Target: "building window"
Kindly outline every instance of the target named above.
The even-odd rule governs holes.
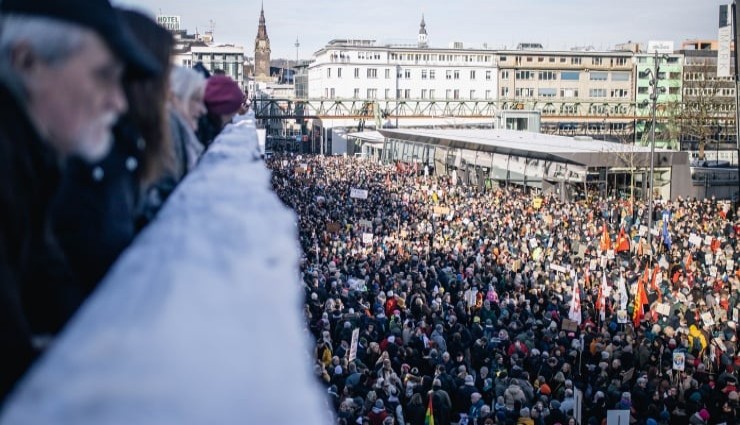
[[[375,68],[368,68],[367,71],[367,78],[377,78],[377,69]]]
[[[435,79],[436,71],[432,69],[433,70],[429,70],[429,77],[432,81],[433,80]]]
[[[590,71],[589,79],[592,81],[606,81],[608,78],[608,72],[598,71],[592,71],[591,73]]]
[[[628,96],[628,90],[626,89],[615,89],[611,90],[611,97],[614,98],[623,98]]]
[[[367,98],[370,99],[376,99],[377,97],[377,89],[367,89]]]
[[[485,99],[487,100],[491,100],[491,90],[486,90],[485,93]]]
[[[472,100],[476,99],[476,91],[474,90],[470,90],[470,99]]]
[[[331,88],[330,91],[330,98],[335,98],[335,88]]]
[[[446,70],[446,78],[447,80],[451,80],[452,78],[452,71],[450,70]]]
[[[561,89],[560,92],[560,97],[567,98],[577,98],[578,96],[578,89]]]
[[[411,90],[409,89],[405,89],[404,92],[404,98],[407,99],[411,98]]]
[[[391,71],[390,69],[385,69],[385,77],[386,79],[390,79]]]
[[[638,87],[637,93],[640,94],[648,94],[648,87]]]
[[[391,97],[391,89],[385,89],[384,98],[386,99],[390,99]]]
[[[615,66],[623,66],[627,64],[627,58],[621,57],[615,59]]]
[[[427,94],[428,90],[426,89],[422,89],[421,92],[421,98],[422,100],[427,99]]]
[[[505,56],[500,56],[499,59],[499,61],[504,62],[508,61],[507,60],[507,57]]]
[[[337,78],[341,78],[342,76],[342,68],[337,68]]]
[[[426,80],[428,77],[428,71],[426,69],[422,69],[421,72],[421,78],[422,80]]]
[[[455,80],[459,80],[460,78],[460,71],[458,70],[454,70],[454,78]]]
[[[679,58],[677,57],[669,57],[668,59],[667,57],[666,63],[671,64],[675,64],[679,62]]]
[[[327,78],[331,78],[331,68],[327,68]]]
[[[541,80],[556,80],[557,78],[557,73],[554,71],[540,71],[538,74],[538,79]]]
[[[555,88],[540,88],[538,91],[538,96],[541,97],[555,97],[557,94],[557,89]]]
[[[602,88],[598,88],[596,89],[590,89],[589,92],[589,96],[592,97],[606,97],[607,94],[606,89]]]
[[[411,77],[411,70],[409,69],[405,69],[404,72],[404,76],[406,79],[410,79]]]
[[[669,87],[669,94],[672,95],[676,95],[680,94],[680,87]]]
[[[354,78],[359,78],[360,72],[359,68],[354,68]]]
[[[527,56],[529,57],[526,57],[526,62],[533,62],[533,58],[531,56]]]
[[[553,63],[557,60],[553,57],[549,57],[549,62],[551,63]]]
[[[566,62],[566,58],[565,57],[561,57],[560,59],[560,63],[564,63]]]
[[[616,71],[611,73],[612,81],[628,81],[630,80],[631,72],[625,71]]]
[[[501,96],[504,97],[508,97],[509,95],[509,88],[507,87],[502,87],[501,90]]]
[[[582,63],[582,58],[580,57],[572,57],[571,60],[571,64],[576,65],[581,65]]]
[[[544,62],[544,57],[538,57],[538,62]]]
[[[402,94],[402,90],[401,89],[397,89],[396,94],[396,99],[400,99]]]
[[[509,78],[509,71],[507,70],[503,70],[505,71],[501,71],[501,79],[504,80],[508,80]]]
[[[359,88],[355,88],[354,90],[353,97],[354,99],[358,99],[360,96],[360,90]]]
[[[531,71],[518,70],[515,74],[515,78],[518,80],[525,80],[534,79],[535,75],[535,71]]]
[[[435,99],[435,91],[434,89],[430,89],[429,92],[429,98],[431,99]]]
[[[459,89],[454,89],[453,94],[453,98],[456,100],[460,99],[460,96]]]
[[[520,97],[533,97],[534,93],[534,89],[532,88],[516,88],[515,91],[515,97],[519,98]]]
[[[445,99],[450,100],[452,96],[452,91],[451,89],[447,89],[446,92]]]
[[[674,80],[676,80],[681,78],[681,73],[679,72],[669,72],[669,79]]]
[[[475,80],[476,78],[476,72],[475,70],[471,70],[470,73],[470,80]]]
[[[487,70],[485,75],[485,79],[488,81],[490,81],[492,76],[492,72],[489,70]]]
[[[595,65],[602,65],[603,61],[603,58],[599,57],[596,57],[592,58],[592,64]]]
[[[578,81],[580,78],[580,72],[578,71],[562,71],[561,74],[561,80],[566,81]]]

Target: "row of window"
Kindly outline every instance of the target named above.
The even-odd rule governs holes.
[[[436,80],[436,69],[422,69],[418,72],[422,80]],[[446,70],[445,77],[448,80],[460,80],[462,73],[460,70]],[[397,79],[411,79],[413,74],[411,69],[401,69],[399,68],[396,75]],[[374,79],[378,78],[378,68],[367,68],[364,76],[369,79]],[[470,80],[476,80],[479,74],[478,70],[470,70],[467,74]],[[485,70],[484,77],[486,81],[492,81],[492,70]],[[353,68],[353,74],[354,78],[360,78],[362,74],[360,68]],[[392,74],[390,67],[383,70],[385,79],[390,79]],[[343,72],[343,68],[340,67],[336,69],[336,78],[342,78]],[[332,78],[333,72],[333,68],[329,67],[326,73],[327,78]]]
[[[540,89],[520,87],[513,91],[515,98],[531,98],[535,97],[544,98],[556,97],[558,95],[558,89],[554,88],[538,88]],[[589,90],[589,97],[594,98],[604,98],[608,97],[615,98],[627,98],[630,92],[626,89],[616,89],[608,90],[604,88],[594,88]],[[572,88],[563,88],[559,90],[560,98],[579,98],[579,93],[578,89]],[[508,87],[501,87],[501,97],[509,97],[512,92]]]
[[[678,95],[682,92],[680,87],[669,87],[668,90],[668,94],[671,95]],[[642,94],[646,95],[651,93],[649,87],[639,87],[637,88],[637,92],[638,94]]]
[[[581,71],[544,71],[518,70],[513,73],[516,80],[534,80],[549,81],[553,80],[574,81],[580,81],[581,77]],[[589,81],[605,81],[609,80],[609,72],[605,71],[588,71]],[[621,82],[630,80],[631,73],[628,71],[613,71],[611,74],[611,81]],[[510,76],[510,70],[501,70],[501,80],[508,80]]]
[[[390,60],[405,61],[412,61],[416,62],[420,61],[429,62],[455,62],[478,63],[490,63],[492,59],[492,55],[475,55],[471,54],[467,55],[453,54],[413,53],[390,53]]]
[[[596,57],[585,58],[580,56],[576,57],[554,57],[536,56],[536,63],[559,63],[563,64],[568,63],[572,65],[578,65],[589,64],[597,66],[609,65],[612,66],[627,66],[629,58],[625,57],[610,58]],[[535,63],[535,56],[515,56],[514,58],[517,65],[521,64],[522,62],[529,63]],[[508,60],[508,56],[499,56],[499,62],[505,62]]]
[[[667,75],[667,77],[672,80],[677,80],[681,79],[681,72],[670,72],[667,74],[664,72],[658,72],[658,80],[665,80]],[[638,79],[647,79],[652,78],[650,74],[647,70],[638,72]]]
[[[420,99],[425,100],[435,100],[439,99],[454,100],[492,100],[492,90],[483,90],[485,91],[471,90],[465,92],[459,89],[447,89],[444,93],[444,98],[438,98],[436,89],[422,89],[419,91],[408,89],[398,89],[395,94],[396,96],[392,98],[393,92],[391,89],[385,89],[383,93],[383,99],[389,100],[398,99],[412,99],[412,93]],[[361,99],[364,94],[364,99],[378,99],[379,94],[378,89],[373,88],[367,89],[364,93],[358,88],[354,88],[353,93],[353,99]],[[324,97],[329,98],[336,98],[336,92],[334,88],[325,88]]]

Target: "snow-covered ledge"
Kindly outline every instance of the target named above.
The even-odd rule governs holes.
[[[285,208],[269,187],[269,172],[259,158],[255,127],[249,120],[230,126],[205,155],[198,166],[177,189],[157,218],[122,256],[98,290],[81,309],[49,351],[30,372],[7,403],[0,420],[0,425],[51,424],[99,425],[112,424],[325,424],[331,421],[322,401],[323,393],[311,376],[308,342],[302,330],[301,299],[298,270],[299,250],[293,213]]]

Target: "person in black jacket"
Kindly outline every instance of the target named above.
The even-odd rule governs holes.
[[[3,42],[0,46],[0,135],[0,305],[0,349],[4,362],[0,370],[0,400],[4,398],[34,359],[38,348],[32,343],[34,334],[54,332],[61,328],[80,301],[73,287],[66,286],[72,281],[63,257],[50,230],[48,218],[49,203],[57,187],[60,175],[59,162],[64,156],[77,155],[95,161],[105,155],[110,148],[111,128],[115,120],[127,107],[120,80],[123,73],[151,75],[160,71],[153,60],[123,28],[121,21],[107,0],[63,0],[63,4],[58,0],[5,0],[0,5],[1,27]]]
[[[91,293],[117,258],[133,240],[143,221],[138,215],[143,186],[152,181],[167,167],[165,152],[170,142],[166,111],[168,88],[167,72],[174,43],[171,33],[146,16],[135,11],[121,11],[121,15],[133,34],[147,49],[165,72],[151,79],[129,78],[124,81],[124,88],[129,106],[128,111],[114,127],[115,142],[112,150],[103,160],[91,163],[80,158],[71,158],[68,162],[60,187],[52,205],[52,219],[54,230],[84,295]]]

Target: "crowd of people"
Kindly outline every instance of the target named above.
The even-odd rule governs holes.
[[[224,127],[245,111],[245,94],[235,82],[215,68],[212,76],[200,63],[193,69],[171,65],[175,44],[172,34],[143,13],[113,8],[108,0],[7,0],[0,2],[0,200],[0,346],[3,362],[0,372],[0,402],[105,275],[118,256],[156,215],[176,186],[197,164],[200,157]]]
[[[325,387],[337,424],[469,424],[554,425],[593,424],[620,423],[643,425],[670,424],[737,424],[739,363],[737,333],[740,293],[737,240],[740,220],[732,205],[712,199],[659,200],[650,212],[642,201],[591,198],[574,203],[519,187],[459,186],[441,172],[350,157],[274,156],[268,161],[276,193],[298,215],[300,240],[304,253],[300,268],[305,291],[306,331],[315,343],[312,356],[316,377]]]

